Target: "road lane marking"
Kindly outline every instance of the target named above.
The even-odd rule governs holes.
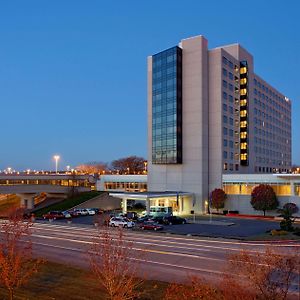
[[[179,268],[188,270],[205,272],[210,273],[219,274],[223,274],[223,272],[222,271],[212,270],[201,268],[190,267],[182,265],[174,264],[167,263],[150,260],[146,260],[134,258],[129,258],[129,259],[158,265],[162,265],[170,267]],[[87,252],[81,249],[70,247],[61,246],[38,242],[33,242],[33,244],[40,245],[42,246],[56,248],[71,251],[83,253],[85,253]]]
[[[244,244],[239,244],[241,248],[228,247],[213,245],[206,245],[200,244],[192,243],[191,244],[174,241],[169,241],[171,240],[164,241],[160,244],[153,243],[162,241],[158,239],[149,238],[148,236],[147,242],[138,240],[144,240],[140,237],[133,236],[129,238],[130,242],[139,244],[150,245],[161,247],[170,248],[174,247],[180,249],[195,251],[209,252],[213,251],[212,249],[221,251],[230,252],[230,251],[235,252],[240,252],[243,248]],[[84,237],[76,235],[76,233],[66,232],[67,231],[61,232],[60,230],[45,228],[37,230],[41,230],[53,232],[53,236],[61,235],[68,236],[74,236],[78,238],[78,239],[83,238],[88,238],[89,235],[92,239],[93,238],[97,237],[90,234]],[[246,250],[252,253],[264,253],[263,249],[259,250]],[[111,232],[109,233],[113,233],[113,239],[118,237],[117,233]],[[163,243],[174,244],[172,245],[167,245]],[[125,233],[124,237],[127,237]],[[178,246],[183,245],[185,246]],[[158,236],[153,236],[156,237]],[[199,242],[202,243],[204,242]]]
[[[182,253],[177,252],[165,251],[150,249],[144,249],[140,248],[132,247],[132,250],[144,252],[159,254],[164,255],[169,255],[185,257],[190,258],[203,259],[207,260],[220,261],[225,261],[227,260],[216,258],[214,258],[197,255]],[[94,243],[91,241],[85,241],[70,239],[65,238],[48,236],[34,234],[31,236],[38,238],[54,240],[59,240],[76,243],[82,244],[86,244],[90,245]]]
[[[251,246],[269,246],[270,242],[266,243],[252,242],[243,241],[239,242],[229,241],[215,240],[207,239],[203,239],[196,237],[194,239],[190,238],[176,237],[172,236],[172,237],[165,235],[164,236],[155,234],[151,234],[147,235],[135,232],[136,233],[130,232],[126,232],[125,237],[126,235],[131,236],[143,236],[149,238],[151,235],[164,240],[168,240],[171,239],[176,240],[200,242],[215,243],[224,244],[237,245],[250,247]],[[78,231],[84,231],[91,232],[91,231],[98,232],[102,230],[100,229],[90,228],[84,228],[86,227],[79,228],[77,224],[76,228],[75,226],[53,224],[37,223],[33,223],[35,224],[44,225],[48,227],[50,226],[54,226],[59,228],[70,229]],[[277,247],[300,247],[300,243],[296,244],[277,244],[275,243],[271,245]]]

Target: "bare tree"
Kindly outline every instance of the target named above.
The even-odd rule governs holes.
[[[9,299],[13,300],[14,296],[15,290],[26,284],[33,274],[38,271],[38,267],[42,261],[40,260],[34,260],[32,257],[31,228],[31,223],[27,222],[23,222],[22,215],[23,217],[23,210],[15,210],[6,221],[2,222],[0,226],[1,233],[0,236],[0,282],[8,291],[9,295]]]
[[[81,172],[86,173],[92,174],[97,173],[99,174],[107,171],[107,164],[102,162],[91,162],[83,164],[82,164],[76,167],[77,170]]]
[[[115,171],[117,171],[122,174],[126,173],[127,174],[137,174],[145,172],[146,170],[147,163],[145,159],[141,157],[133,156],[128,156],[130,157],[121,158],[117,160],[115,160],[111,163],[112,167]]]
[[[238,276],[240,285],[248,288],[253,291],[256,291],[256,295],[258,299],[273,300],[283,300],[288,298],[292,282],[297,280],[299,275],[299,266],[300,258],[299,253],[295,251],[292,253],[279,253],[270,247],[267,247],[264,252],[258,252],[254,253],[244,250],[230,258],[229,267],[230,272],[235,274]]]
[[[108,227],[104,227],[99,230],[97,235],[94,239],[89,254],[90,265],[92,272],[100,287],[107,292],[107,299],[114,300],[122,300],[137,299],[140,294],[138,288],[143,282],[143,280],[138,278],[137,274],[140,258],[135,254],[136,252],[133,248],[132,242],[127,241],[124,236],[122,228],[113,233]]]

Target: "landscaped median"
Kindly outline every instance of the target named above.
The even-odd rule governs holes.
[[[68,198],[58,203],[56,203],[38,210],[34,211],[34,213],[36,217],[42,217],[42,215],[50,211],[63,211],[68,210],[78,205],[102,194],[104,192],[95,191],[92,191],[88,192],[84,192]]]

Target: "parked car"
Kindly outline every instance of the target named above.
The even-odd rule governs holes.
[[[95,210],[89,208],[86,209],[88,213],[88,215],[95,215],[96,214]]]
[[[163,228],[163,226],[155,222],[147,221],[143,223],[138,226],[143,230],[155,230],[153,231],[162,230]]]
[[[91,208],[89,209],[95,211],[96,214],[100,214],[104,213],[104,211],[99,209],[100,208]]]
[[[64,211],[62,212],[65,218],[68,219],[72,218],[72,216],[68,211]]]
[[[75,210],[69,210],[68,213],[72,216],[70,217],[74,217],[72,218],[76,217],[80,216],[79,212]]]
[[[64,216],[63,212],[59,211],[51,211],[43,215],[43,218],[46,219],[52,219],[54,220],[59,219],[63,219],[65,218],[65,214]]]
[[[89,215],[88,211],[86,210],[88,209],[77,209],[73,210],[75,211],[81,216],[85,216]]]
[[[184,218],[178,217],[180,216],[168,216],[170,217],[165,217],[164,219],[164,223],[169,225],[178,224],[186,224],[187,222],[188,221]]]
[[[143,223],[147,221],[152,220],[152,217],[148,215],[144,215],[146,216],[141,217],[136,220],[137,223]]]
[[[109,222],[109,226],[115,227],[119,227],[130,228],[134,227],[135,223],[125,218],[113,217],[112,217]]]
[[[159,216],[155,216],[157,217],[153,217],[151,220],[157,223],[162,224],[166,224],[169,223],[165,221],[165,218],[167,217]]]
[[[125,217],[131,220],[137,220],[138,219],[138,215],[137,212],[127,212],[125,215]]]

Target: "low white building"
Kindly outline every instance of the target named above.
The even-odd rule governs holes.
[[[278,198],[281,208],[285,203],[294,202],[300,209],[300,174],[224,174],[222,177],[222,187],[227,195],[227,197],[224,210],[232,210],[237,211],[241,214],[256,214],[261,216],[262,212],[253,210],[250,202],[252,189],[260,184],[268,184],[272,187]],[[151,192],[147,191],[147,175],[102,175],[95,185],[98,191],[108,191],[111,195],[122,199],[124,211],[126,209],[126,205],[129,200],[140,201],[144,201],[147,208],[151,206],[165,206],[172,207],[175,214],[190,214],[195,208],[195,195],[192,193],[188,193],[181,191]],[[277,215],[276,211],[268,212],[268,215]],[[208,211],[208,202],[205,202],[206,212]]]
[[[260,184],[267,184],[271,186],[276,194],[279,202],[279,206],[282,207],[285,203],[292,202],[296,204],[300,209],[300,174],[223,174],[223,188],[227,196],[225,207],[224,210],[237,210],[241,214],[256,214],[261,216],[262,212],[253,210],[250,202],[252,190]],[[270,215],[277,215],[276,211],[267,212]]]

